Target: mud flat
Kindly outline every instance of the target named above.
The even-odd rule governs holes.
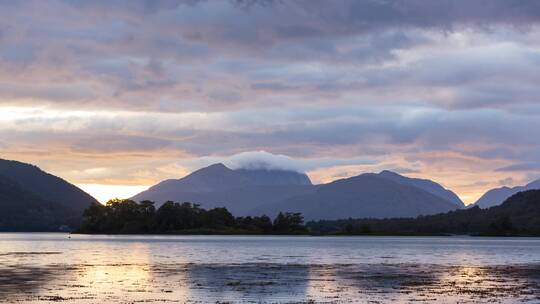
[[[162,264],[155,265],[141,264],[93,264],[67,265],[56,263],[46,267],[32,268],[1,265],[0,270],[0,298],[3,303],[204,303],[212,302],[235,303],[456,303],[540,303],[540,265],[483,266],[479,267],[454,265],[392,264],[363,265],[359,264],[322,265],[278,264]]]
[[[175,236],[93,236],[58,234],[0,234],[0,303],[214,303],[504,303],[540,303],[540,238],[393,237],[335,237],[329,238],[307,237]]]

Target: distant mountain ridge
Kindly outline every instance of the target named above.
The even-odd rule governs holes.
[[[396,182],[382,174],[367,173],[353,177],[339,180],[326,184],[318,185],[316,191],[302,196],[296,196],[273,205],[266,205],[258,209],[253,213],[266,214],[272,216],[281,211],[302,213],[307,220],[354,218],[380,218],[413,217],[451,211],[459,208],[453,203],[418,187],[408,185],[406,181]]]
[[[475,206],[479,206],[481,208],[488,208],[502,204],[506,199],[519,192],[530,190],[535,190],[540,189],[540,179],[533,181],[524,186],[518,186],[510,188],[508,187],[504,187],[492,189],[488,191],[474,203]]]
[[[20,162],[0,159],[0,231],[53,231],[62,225],[73,225],[79,220],[86,208],[97,201],[91,196],[75,186],[58,177],[47,173],[35,166]]]
[[[379,174],[370,173],[322,185],[313,185],[306,174],[284,170],[252,169],[231,169],[222,164],[215,164],[196,171],[180,179],[166,180],[131,198],[136,201],[153,200],[159,206],[166,201],[188,201],[200,204],[203,208],[225,207],[238,216],[267,214],[273,216],[281,211],[302,212],[307,219],[330,218],[357,216],[387,217],[392,216],[416,216],[422,214],[430,214],[463,208],[463,202],[451,191],[432,181],[405,177],[389,171],[384,171]],[[350,186],[339,187],[346,184]]]

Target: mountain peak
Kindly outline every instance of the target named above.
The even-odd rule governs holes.
[[[461,208],[465,207],[464,203],[461,200],[456,194],[437,183],[429,179],[411,178],[404,176],[392,171],[387,170],[383,170],[377,175],[382,178],[390,180],[399,184],[403,184],[416,187],[421,189],[446,200]]]
[[[528,183],[524,186],[516,186],[511,188],[506,186],[489,190],[480,197],[474,204],[482,208],[487,208],[499,205],[503,203],[506,199],[515,194],[522,191],[540,189],[540,179]]]
[[[351,217],[363,218],[409,217],[445,212],[458,209],[458,206],[442,197],[429,192],[407,180],[396,180],[374,173],[366,173],[360,175],[341,179],[325,184],[318,185],[315,191],[302,195],[294,196],[271,205],[262,206],[256,210],[260,214],[269,214],[273,216],[280,211],[289,212],[300,212],[307,220],[336,219]]]
[[[230,169],[222,163],[216,163],[200,169],[197,171],[204,170],[232,170]]]
[[[403,176],[395,172],[388,170],[383,170],[379,172],[378,175],[385,176]]]
[[[271,186],[286,185],[312,185],[311,181],[306,174],[290,170],[274,169],[263,168],[259,169],[246,169],[243,168],[234,170],[234,171],[246,178],[250,183],[257,185]]]
[[[188,175],[187,177],[193,177],[205,175],[206,176],[217,175],[221,175],[231,173],[234,171],[232,170],[221,163],[216,163],[202,168],[195,171]]]

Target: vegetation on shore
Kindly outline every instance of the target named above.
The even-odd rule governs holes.
[[[311,234],[322,235],[468,235],[491,236],[540,236],[540,190],[533,190],[518,193],[511,197],[501,205],[486,209],[482,209],[476,206],[471,208],[453,211],[446,213],[414,218],[377,219],[359,219],[325,220],[314,222],[309,222],[307,226]]]
[[[441,214],[411,218],[375,219],[351,219],[311,221],[304,225],[302,215],[298,213],[281,213],[272,221],[268,216],[244,217],[235,217],[225,208],[204,209],[195,204],[167,202],[156,210],[153,202],[145,201],[138,203],[131,200],[111,200],[106,205],[94,204],[85,211],[82,225],[77,232],[94,234],[132,234],[136,233],[159,234],[255,234],[262,235],[279,234],[283,235],[300,234],[323,235],[457,235],[510,236],[540,236],[540,189],[517,193],[501,205],[487,209],[476,207]]]
[[[84,212],[82,225],[76,233],[101,234],[275,234],[279,235],[300,234],[308,234],[307,230],[303,223],[303,217],[298,213],[281,213],[272,221],[268,216],[242,217],[235,217],[225,208],[216,208],[205,210],[196,204],[186,203],[167,202],[157,209],[154,206],[154,202],[148,201],[137,202],[130,200],[123,200],[115,199],[108,201],[106,205],[94,204]]]

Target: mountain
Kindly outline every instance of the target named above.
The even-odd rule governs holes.
[[[241,169],[233,170],[222,164],[215,164],[196,171],[183,178],[166,180],[133,197],[134,201],[150,200],[155,201],[158,206],[169,200],[183,202],[188,201],[200,204],[203,208],[225,207],[236,215],[246,215],[257,206],[279,201],[297,195],[304,194],[315,190],[308,176],[294,171],[259,169]]]
[[[488,191],[474,203],[475,206],[479,206],[481,208],[487,208],[499,205],[506,200],[506,199],[519,192],[530,190],[540,189],[540,179],[539,179],[524,186],[519,186],[511,188],[507,187],[496,188]]]
[[[312,185],[311,181],[307,175],[298,173],[293,171],[279,170],[251,169],[238,169],[234,171],[239,173],[242,177],[247,179],[251,184],[262,186],[273,186],[296,185],[310,186]]]
[[[405,177],[389,171],[383,171],[378,174],[370,173],[321,185],[313,185],[307,175],[293,171],[256,169],[231,169],[222,164],[215,164],[196,171],[183,178],[164,181],[133,197],[134,201],[150,200],[156,202],[158,207],[167,200],[182,202],[187,201],[200,204],[204,208],[225,207],[236,216],[267,214],[272,217],[281,211],[300,212],[308,219],[355,217],[400,217],[430,214],[463,208],[463,203],[455,194],[436,183],[428,180]]]
[[[381,172],[380,171],[379,176],[395,182],[400,184],[412,186],[426,191],[445,200],[454,204],[459,208],[463,208],[466,206],[463,202],[455,193],[450,190],[446,189],[437,183],[427,179],[411,178],[403,176],[391,171],[385,170]]]
[[[98,203],[95,199],[80,189],[60,178],[47,173],[32,165],[14,161],[0,159],[0,230],[7,231],[13,230],[20,231],[50,231],[57,230],[60,225],[74,225],[81,217],[84,210],[93,203]]]
[[[54,203],[44,200],[33,193],[23,189],[16,183],[4,177],[0,176],[0,231],[53,231],[58,229],[62,224],[56,219],[68,213],[65,207],[59,206],[55,207]]]
[[[264,206],[255,210],[254,213],[263,213],[272,216],[281,211],[302,213],[307,220],[351,218],[378,218],[401,217],[413,217],[450,211],[458,208],[456,204],[416,186],[408,185],[416,182],[393,176],[389,178],[390,172],[380,174],[367,173],[350,178],[338,180],[328,184],[318,185],[314,192],[290,198],[278,203]],[[399,182],[393,181],[397,178]]]

